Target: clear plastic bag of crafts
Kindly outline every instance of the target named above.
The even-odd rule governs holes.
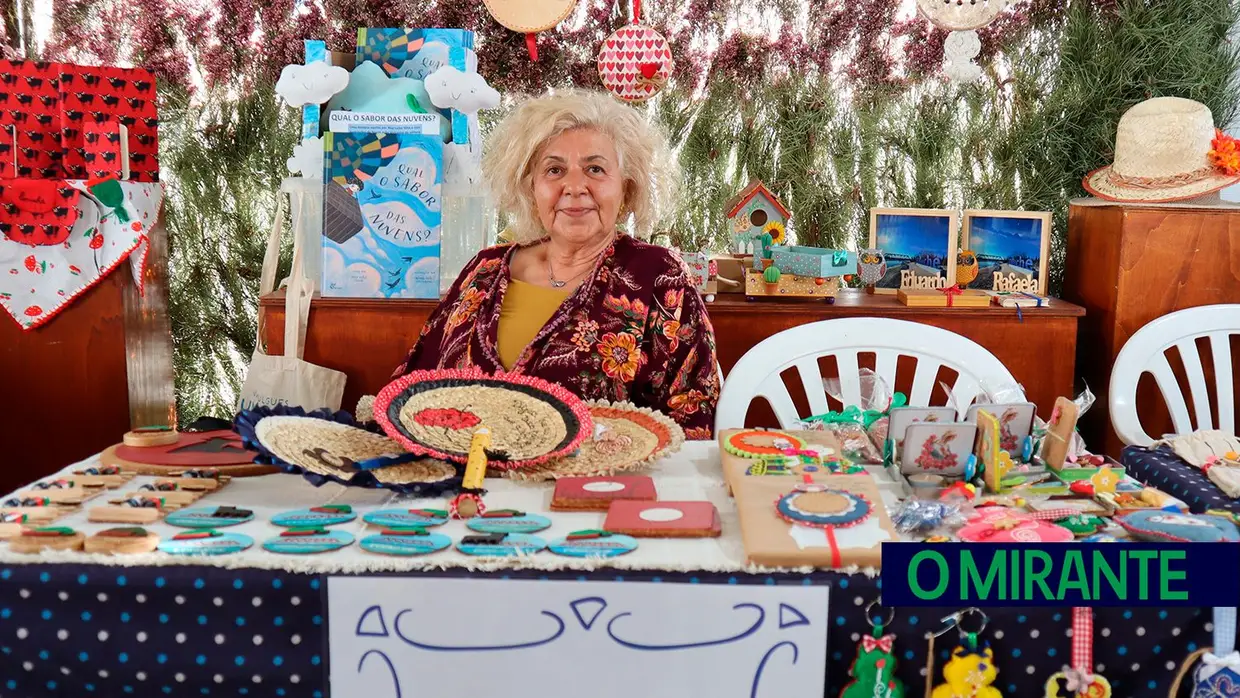
[[[823,379],[823,385],[825,393],[845,407],[841,411],[812,416],[799,423],[800,428],[832,432],[840,442],[844,457],[856,463],[878,464],[882,462],[882,453],[868,434],[868,429],[876,422],[881,421],[885,424],[885,415],[895,398],[885,380],[870,369],[861,369],[858,373],[856,386],[858,399],[854,401],[846,392],[840,378]]]
[[[899,533],[907,535],[928,535],[938,532],[943,533],[957,529],[965,524],[974,509],[962,498],[952,498],[946,501],[935,499],[919,499],[913,498],[900,503],[891,510],[892,521]]]

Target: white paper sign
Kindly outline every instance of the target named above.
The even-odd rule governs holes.
[[[538,696],[542,698],[682,698],[686,696],[715,696],[719,698],[821,698],[825,689],[828,588],[823,586],[790,586],[544,581],[349,576],[329,578],[328,597],[331,695],[335,698],[391,698],[415,696]]]
[[[329,120],[329,130],[334,133],[362,132],[367,133],[416,133],[434,135],[439,133],[439,116],[435,114],[385,114],[354,112],[337,110],[330,113]]]

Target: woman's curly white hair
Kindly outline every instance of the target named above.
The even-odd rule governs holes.
[[[622,210],[632,215],[636,234],[640,237],[648,236],[662,216],[673,208],[679,180],[679,169],[661,129],[645,120],[640,113],[605,93],[569,90],[529,99],[519,104],[496,128],[488,140],[483,162],[483,172],[498,207],[509,216],[509,235],[516,242],[531,242],[545,236],[533,195],[533,163],[536,155],[550,140],[567,131],[582,128],[595,130],[611,138],[617,151],[621,173],[625,180],[625,197]]]

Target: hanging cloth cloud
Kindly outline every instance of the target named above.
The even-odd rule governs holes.
[[[633,0],[633,23],[623,27],[608,37],[600,47],[597,63],[601,82],[613,95],[626,102],[641,102],[649,99],[662,90],[670,78],[674,68],[670,44],[661,34],[650,27],[641,24],[641,0]]]
[[[528,47],[532,60],[538,61],[537,41],[536,33],[554,28],[570,14],[578,0],[484,0],[485,5],[497,22],[510,30],[525,34]]]
[[[981,77],[982,71],[973,61],[980,52],[980,41],[975,30],[989,24],[1006,8],[1011,0],[917,0],[917,5],[921,13],[936,26],[950,32],[944,45],[945,61],[944,70],[948,77],[957,82],[972,82]]]

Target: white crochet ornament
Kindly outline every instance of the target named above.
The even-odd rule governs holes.
[[[918,8],[923,15],[936,26],[949,31],[944,47],[945,60],[944,71],[949,78],[957,82],[974,82],[982,76],[982,69],[973,62],[980,52],[980,41],[975,30],[990,23],[1006,8],[1010,0],[917,0]]]

